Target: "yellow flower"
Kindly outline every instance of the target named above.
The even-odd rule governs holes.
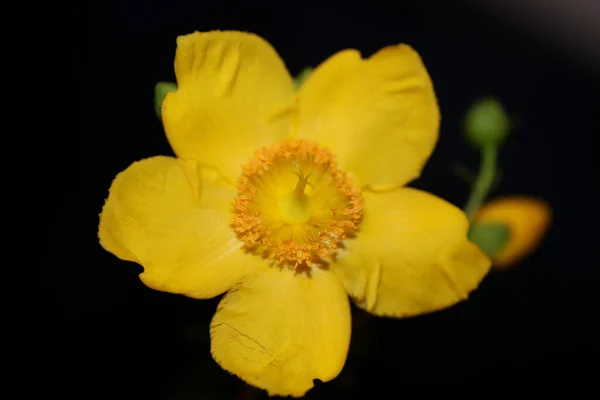
[[[420,314],[448,307],[466,298],[489,270],[489,259],[467,239],[468,220],[459,209],[433,195],[403,186],[418,176],[438,138],[439,113],[431,80],[417,53],[407,45],[390,46],[363,60],[356,50],[340,51],[317,68],[297,93],[282,60],[268,43],[255,35],[238,32],[195,33],[178,38],[175,65],[178,90],[165,96],[161,114],[167,137],[178,158],[155,157],[136,162],[115,178],[100,218],[99,236],[102,247],[124,260],[134,261],[145,267],[140,279],[151,288],[198,298],[209,298],[225,293],[210,326],[212,356],[223,368],[273,395],[301,396],[313,386],[313,379],[328,381],[336,377],[345,363],[351,330],[348,294],[363,308],[376,315],[402,317]]]
[[[503,268],[512,266],[534,251],[540,244],[551,223],[552,215],[551,207],[543,200],[533,197],[513,195],[498,198],[485,203],[475,216],[475,223],[499,223],[507,225],[509,233],[507,242],[494,257],[493,262],[494,267]]]

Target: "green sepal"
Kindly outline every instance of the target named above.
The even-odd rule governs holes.
[[[162,104],[164,99],[168,93],[177,91],[177,86],[175,83],[167,82],[160,82],[155,85],[154,96],[154,100],[155,110],[156,114],[159,119],[161,118],[161,112]]]
[[[297,91],[300,88],[304,82],[313,71],[315,69],[311,67],[305,67],[294,79],[294,85]]]
[[[476,223],[472,224],[468,234],[469,240],[476,244],[478,247],[492,259],[501,251],[506,244],[509,238],[509,229],[505,224],[497,223]]]

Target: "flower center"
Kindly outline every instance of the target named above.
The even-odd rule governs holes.
[[[363,209],[361,193],[345,172],[338,169],[330,151],[320,148],[316,144],[302,140],[288,140],[258,150],[255,155],[243,168],[238,183],[239,193],[234,202],[233,227],[245,248],[282,265],[295,269],[300,265],[308,267],[327,264],[336,253],[341,241],[355,233],[362,216]]]

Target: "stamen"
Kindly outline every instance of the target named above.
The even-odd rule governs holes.
[[[331,152],[326,149],[319,148],[316,144],[302,140],[290,140],[259,149],[254,156],[243,168],[238,183],[239,193],[233,204],[234,208],[233,227],[238,237],[244,244],[245,248],[278,264],[294,269],[303,266],[310,268],[328,262],[334,257],[341,242],[355,232],[362,217],[363,207],[360,189],[354,185],[346,173],[338,169]]]

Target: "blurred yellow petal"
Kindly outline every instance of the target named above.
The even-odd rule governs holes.
[[[356,50],[345,50],[334,55],[318,67],[307,79],[299,92],[299,115],[298,136],[316,141],[332,150],[337,155],[340,168],[353,174],[361,186],[368,185],[375,189],[387,189],[403,185],[419,176],[437,141],[440,116],[432,83],[419,55],[408,45],[398,45],[384,48],[369,58],[364,60]]]
[[[216,31],[203,33],[198,32],[178,37],[175,66],[178,90],[167,95],[162,106],[162,117],[168,140],[179,158],[195,159],[220,169],[222,173],[232,180],[240,174],[240,166],[250,158],[258,147],[277,141],[289,133],[291,112],[294,104],[295,93],[292,79],[288,73],[283,62],[272,47],[260,37],[249,33]]]
[[[145,284],[153,289],[186,295],[197,298],[209,298],[221,294],[238,282],[250,269],[260,265],[260,258],[243,253],[240,243],[231,228],[231,203],[236,193],[234,189],[221,183],[214,171],[199,167],[195,161],[184,161],[168,157],[153,157],[135,163],[119,174],[112,184],[100,217],[99,234],[100,243],[108,251],[122,259],[139,263],[145,268],[140,277]]]
[[[313,380],[329,381],[337,376],[345,363],[351,332],[349,300],[340,280],[328,270],[312,269],[310,276],[305,273],[297,273],[286,268],[266,267],[263,272],[256,274],[229,292],[221,302],[211,324],[211,351],[214,358],[223,368],[235,374],[250,384],[267,390],[270,395],[290,395],[298,397],[313,387]]]
[[[477,287],[490,268],[490,260],[476,245],[467,240],[468,221],[463,212],[449,203],[433,195],[412,188],[403,188],[390,192],[380,193],[364,192],[364,216],[355,239],[345,241],[345,249],[341,250],[334,270],[341,276],[348,291],[360,307],[376,315],[402,317],[418,315],[445,308],[467,298],[468,294]]]
[[[548,203],[538,198],[523,196],[507,196],[492,200],[483,205],[474,218],[476,223],[498,223],[507,224],[509,231],[509,235],[507,243],[494,258],[493,263],[494,267],[504,268],[513,265],[534,251],[540,244],[551,223],[552,211]]]

